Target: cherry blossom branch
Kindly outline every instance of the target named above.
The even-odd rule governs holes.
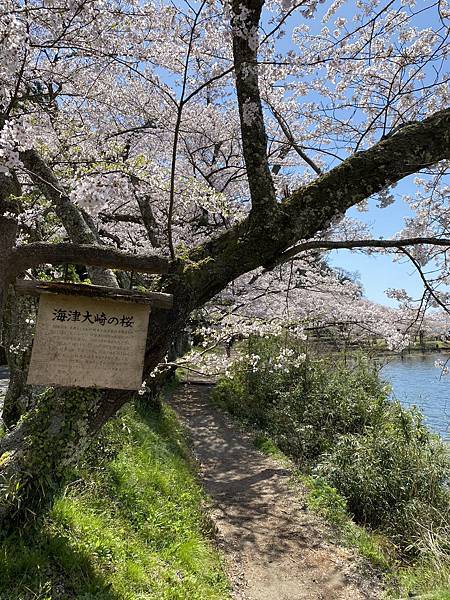
[[[183,110],[185,103],[185,95],[187,87],[187,81],[190,59],[193,46],[195,32],[198,20],[207,0],[203,1],[196,13],[191,29],[184,67],[181,93],[180,100],[177,106],[177,117],[174,132],[174,136],[172,149],[171,168],[170,182],[169,201],[167,229],[169,251],[172,259],[175,260],[175,254],[172,231],[172,224],[174,207],[175,191],[175,180],[177,156],[178,144]]]
[[[184,103],[188,102],[201,91],[206,87],[217,81],[222,78],[230,74],[234,71],[234,64],[233,66],[210,78],[206,81],[201,84],[194,90],[185,98]]]
[[[263,39],[261,41],[261,45],[265,44],[275,33],[281,29],[284,24],[293,13],[299,8],[305,5],[305,0],[301,0],[303,1],[296,3],[292,6],[290,8],[282,17],[279,21],[274,28],[264,35]]]
[[[419,263],[405,248],[401,248],[401,250],[409,259],[415,267],[423,283],[425,288],[429,294],[444,311],[448,314],[450,314],[450,311],[447,305],[441,301],[441,300],[429,283],[424,274]]]
[[[32,149],[20,152],[20,158],[27,172],[33,181],[41,191],[51,202],[57,215],[61,220],[71,240],[78,244],[98,244],[98,238],[88,225],[80,210],[71,200],[68,194],[51,169],[39,155],[35,150]],[[108,285],[111,287],[118,287],[116,278],[112,272],[104,270],[93,269],[90,274],[93,282],[102,285]]]
[[[279,125],[289,144],[301,158],[305,162],[314,170],[316,174],[321,175],[323,171],[317,166],[313,160],[308,157],[301,146],[296,142],[294,137],[290,128],[281,114],[277,111],[273,105],[266,101],[277,121]]]
[[[405,333],[409,332],[418,322],[420,328],[425,318],[425,314],[428,307],[430,295],[426,287],[423,291],[419,304],[415,313],[416,313],[414,318],[405,330]]]
[[[69,236],[77,243],[84,244],[91,244],[96,242],[96,238],[88,226],[79,210],[72,202],[69,197],[67,192],[60,183],[53,172],[36,151],[31,149],[20,153],[20,159],[24,166],[26,171],[37,186],[48,200],[52,202],[56,213],[63,223]]]

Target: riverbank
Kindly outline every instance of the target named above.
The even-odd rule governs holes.
[[[254,431],[265,449],[286,454],[296,465],[300,477],[310,485],[312,503],[343,530],[345,539],[353,539],[362,552],[368,552],[377,564],[384,564],[392,582],[392,597],[416,596],[443,600],[450,596],[449,518],[450,514],[450,458],[447,446],[426,428],[419,412],[403,408],[400,404],[389,400],[387,387],[371,364],[362,359],[348,363],[331,358],[306,356],[285,345],[285,340],[261,340],[252,346],[252,354],[242,357],[215,388],[213,396],[218,404]],[[360,534],[353,527],[352,520],[368,528]]]

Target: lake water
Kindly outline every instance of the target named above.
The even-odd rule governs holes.
[[[450,375],[441,376],[441,370],[435,367],[435,360],[446,361],[450,356],[438,353],[415,354],[405,355],[402,359],[398,357],[387,357],[382,359],[384,364],[380,372],[381,377],[392,385],[394,397],[407,406],[416,405],[424,414],[429,427],[440,434],[445,439],[450,441]]]

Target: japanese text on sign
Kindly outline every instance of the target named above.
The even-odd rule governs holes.
[[[111,316],[104,313],[104,312],[93,314],[86,310],[83,315],[80,311],[75,309],[71,310],[67,310],[60,308],[55,308],[53,311],[53,316],[51,320],[65,322],[87,322],[92,324],[97,323],[102,326],[107,325],[105,324],[126,327],[133,327],[134,323],[133,316]]]

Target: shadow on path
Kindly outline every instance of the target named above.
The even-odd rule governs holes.
[[[189,432],[194,454],[199,463],[202,483],[213,504],[212,516],[218,533],[218,539],[226,558],[235,587],[235,598],[250,600],[355,600],[379,598],[377,582],[367,574],[361,575],[361,563],[351,552],[331,542],[330,532],[317,517],[306,511],[301,499],[301,493],[295,493],[288,484],[291,473],[272,458],[262,454],[254,448],[250,437],[237,429],[225,414],[211,406],[208,398],[211,387],[203,385],[185,385],[176,390],[169,402],[181,417]]]

